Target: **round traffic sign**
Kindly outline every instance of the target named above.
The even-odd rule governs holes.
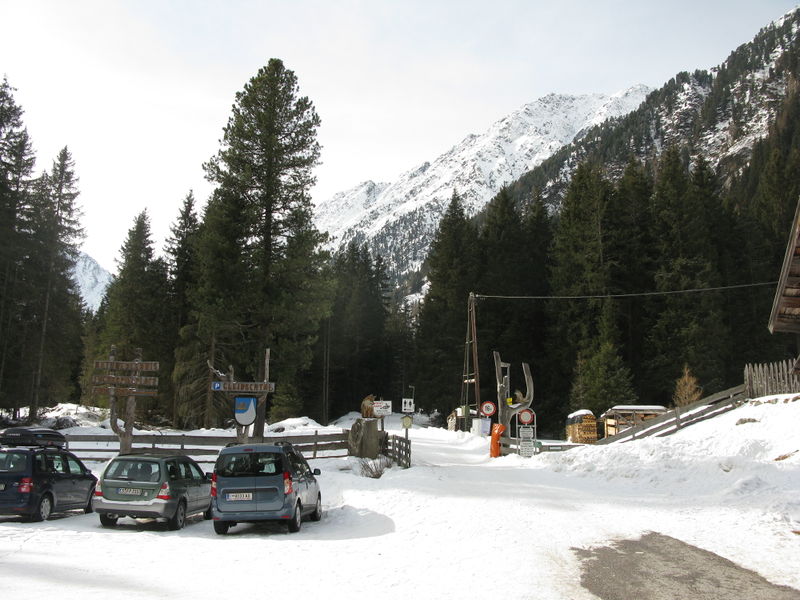
[[[496,406],[494,402],[486,401],[480,404],[481,411],[485,416],[490,417],[495,414],[496,410]]]
[[[529,409],[523,409],[518,413],[518,417],[520,424],[527,425],[531,424],[534,420],[534,413]]]

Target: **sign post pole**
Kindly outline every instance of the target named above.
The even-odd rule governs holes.
[[[112,345],[108,361],[95,361],[94,369],[108,371],[103,375],[92,375],[93,393],[108,395],[112,430],[118,436],[120,443],[120,453],[129,453],[132,447],[133,431],[136,409],[136,397],[141,396],[157,396],[158,377],[150,376],[143,376],[142,372],[157,372],[159,368],[159,363],[155,361],[142,361],[142,348],[137,348],[135,352],[136,359],[132,361],[116,361],[116,346]],[[126,396],[124,429],[120,428],[118,421],[117,390],[120,396]],[[124,375],[117,374],[122,371]]]

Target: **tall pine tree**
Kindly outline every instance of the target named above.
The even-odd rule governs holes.
[[[312,102],[299,94],[297,78],[279,59],[271,59],[236,96],[232,114],[224,131],[219,152],[205,165],[207,177],[218,186],[217,198],[241,209],[245,231],[242,257],[246,275],[236,287],[239,294],[248,298],[242,337],[238,342],[244,353],[231,359],[241,377],[262,380],[265,374],[264,351],[270,347],[273,359],[270,375],[279,386],[287,386],[275,397],[299,410],[301,399],[296,396],[303,370],[309,366],[320,319],[327,313],[329,287],[322,276],[324,257],[319,248],[324,237],[314,229],[311,219],[311,201],[308,193],[315,180],[312,171],[319,158],[320,148],[315,135],[320,122]],[[217,231],[216,235],[231,241],[238,232]],[[263,431],[263,418],[258,418],[254,435]],[[265,416],[265,405],[259,402],[259,417]]]

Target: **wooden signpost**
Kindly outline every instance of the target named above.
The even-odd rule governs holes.
[[[233,366],[229,366],[229,372],[225,374],[215,368],[209,360],[208,366],[212,373],[219,377],[226,377],[226,380],[210,381],[209,392],[223,392],[233,398],[233,407],[234,417],[237,422],[237,442],[242,443],[247,443],[249,436],[249,426],[260,418],[263,426],[267,394],[275,392],[275,383],[268,381],[269,373],[270,350],[268,347],[265,352],[265,382],[249,382],[235,381]],[[255,418],[246,425],[243,422],[241,412],[249,412],[249,410],[237,412],[237,397],[243,398],[247,395],[258,396],[255,406]],[[263,428],[260,434],[256,430],[256,435],[263,435]]]
[[[137,360],[131,361],[116,361],[116,347],[112,346],[108,361],[95,361],[94,366],[95,370],[105,370],[110,372],[92,376],[93,393],[109,396],[110,420],[112,429],[120,439],[120,454],[129,453],[132,447],[133,430],[136,408],[136,398],[140,396],[156,396],[158,392],[158,377],[141,375],[145,372],[157,372],[159,368],[159,363],[155,361],[141,361],[141,348],[136,349]],[[124,429],[119,426],[118,419],[117,397],[126,397]],[[114,371],[121,371],[125,374],[118,374]]]

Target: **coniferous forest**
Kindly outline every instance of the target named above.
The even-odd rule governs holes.
[[[357,243],[332,254],[323,250],[325,235],[314,228],[310,192],[321,151],[316,135],[321,121],[311,100],[300,95],[298,79],[280,60],[272,59],[238,92],[217,153],[203,166],[215,190],[209,199],[184,198],[164,248],[155,248],[146,211],[136,217],[118,254],[119,270],[96,314],[83,307],[70,271],[81,243],[78,172],[66,146],[46,171],[34,172],[35,156],[10,82],[0,86],[0,408],[32,411],[60,402],[105,403],[105,397],[91,395],[92,363],[107,358],[113,344],[118,360],[132,360],[140,347],[143,360],[160,362],[158,397],[139,402],[141,421],[180,427],[215,427],[231,421],[230,399],[209,389],[218,372],[234,373],[237,381],[264,381],[264,351],[270,348],[269,379],[277,383],[262,415],[270,422],[304,414],[325,423],[357,408],[369,393],[398,403],[413,390],[418,408],[446,415],[461,401],[469,293],[478,293],[476,315],[482,399],[495,399],[493,349],[513,364],[512,386],[522,387],[521,361],[531,364],[535,387],[534,404],[542,434],[562,435],[566,414],[585,407],[598,414],[614,404],[672,404],[677,380],[690,372],[708,394],[742,383],[743,364],[794,357],[794,339],[768,333],[767,321],[800,188],[800,100],[794,91],[784,99],[768,135],[755,144],[749,162],[723,178],[717,165],[677,143],[644,162],[631,155],[622,172],[610,173],[600,153],[591,154],[575,169],[557,206],[545,198],[534,177],[500,190],[482,213],[470,219],[455,189],[422,273],[429,283],[423,302],[412,306],[402,302],[381,258]]]

